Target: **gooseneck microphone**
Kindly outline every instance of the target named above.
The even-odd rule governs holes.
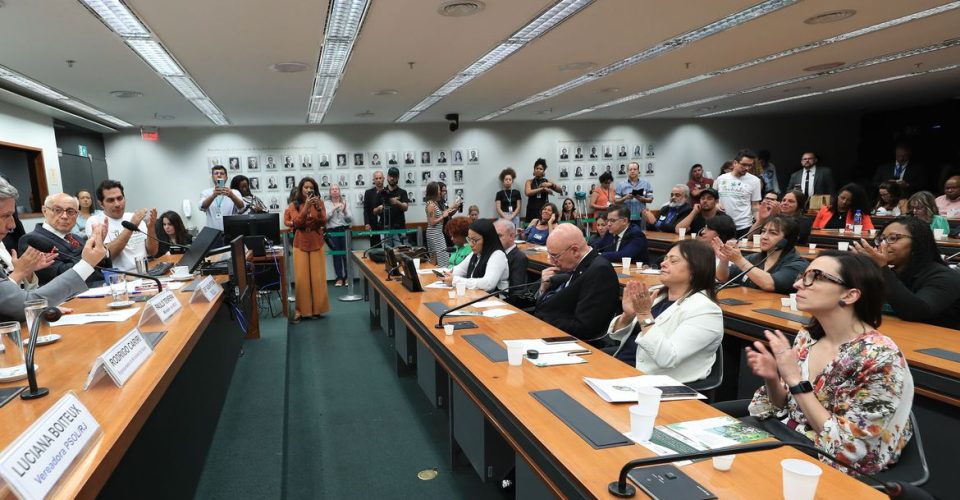
[[[160,239],[150,235],[146,232],[144,232],[136,225],[129,221],[122,221],[121,224],[124,228],[129,230],[133,232],[138,232],[144,234],[146,237],[158,242],[158,243],[165,244],[171,247],[181,248],[182,249],[187,250],[191,249],[189,245],[183,245],[167,241],[160,240]]]
[[[527,283],[510,286],[492,293],[489,293],[448,310],[445,311],[439,316],[437,325],[435,325],[435,328],[443,328],[443,318],[455,311],[460,310],[471,305],[491,297],[499,295],[510,290],[528,287],[532,285],[539,285],[541,281],[533,281]]]
[[[636,495],[636,488],[627,482],[627,477],[630,471],[639,467],[656,465],[686,460],[694,460],[719,456],[770,450],[786,446],[794,447],[812,452],[824,457],[835,463],[848,468],[876,483],[891,498],[897,498],[911,500],[933,500],[933,496],[920,488],[909,483],[901,481],[884,482],[873,475],[864,472],[856,466],[843,462],[834,456],[812,445],[804,443],[775,441],[750,444],[741,446],[732,446],[700,451],[642,458],[627,462],[622,468],[617,481],[611,482],[608,486],[608,490],[612,495],[622,498],[628,498]]]
[[[772,252],[777,251],[782,251],[787,245],[787,240],[782,239],[762,258],[755,264],[753,264],[746,270],[738,274],[733,278],[724,283],[715,290],[719,292],[741,278],[754,268],[763,264],[769,257]]]
[[[25,365],[29,387],[20,394],[21,398],[27,400],[36,399],[48,395],[49,391],[46,387],[38,387],[34,363],[34,355],[40,326],[43,321],[52,322],[59,320],[62,315],[62,313],[58,307],[47,307],[42,309],[33,322],[29,334],[29,346],[26,353],[25,360]]]
[[[91,266],[95,269],[109,273],[122,274],[148,280],[154,281],[156,284],[158,289],[158,293],[162,291],[162,286],[160,281],[157,277],[130,272],[117,269],[98,266]],[[38,244],[32,246],[38,250],[45,253],[49,253],[55,248],[53,243],[47,240],[33,242]],[[74,256],[64,254],[60,254],[61,256],[70,260],[76,263],[81,259]]]

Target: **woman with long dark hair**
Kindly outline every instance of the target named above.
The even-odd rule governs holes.
[[[266,206],[260,198],[251,192],[249,179],[243,175],[236,175],[231,180],[231,188],[241,193],[241,196],[244,202],[244,207],[237,212],[238,214],[257,213],[267,213],[268,211]]]
[[[859,185],[851,183],[842,187],[838,193],[831,198],[829,205],[821,207],[812,225],[813,229],[837,229],[851,227],[854,223],[855,214],[858,210],[861,215],[861,225],[864,230],[874,229],[869,213],[870,209],[865,191]]]
[[[560,194],[562,193],[562,186],[551,182],[545,177],[545,172],[547,168],[547,164],[546,160],[542,158],[538,158],[535,162],[533,170],[533,178],[529,179],[525,182],[524,192],[528,199],[526,207],[526,215],[525,219],[529,222],[539,216],[542,208],[549,200],[548,196],[553,192]]]
[[[562,203],[561,210],[560,221],[571,222],[578,225],[580,220],[581,216],[577,210],[574,201],[570,198],[566,198]]]
[[[668,375],[682,382],[690,382],[706,378],[709,374],[723,336],[723,314],[716,301],[714,289],[715,283],[714,253],[707,243],[695,240],[684,240],[674,244],[662,260],[660,278],[663,288],[652,292],[640,281],[632,281],[626,285],[622,301],[623,313],[611,321],[608,332],[611,338],[621,342],[614,356],[647,374]]]
[[[844,252],[828,252],[816,259],[796,280],[797,308],[814,316],[809,325],[799,331],[792,345],[783,333],[765,331],[769,347],[758,341],[747,349],[747,362],[753,373],[765,381],[749,405],[750,416],[762,419],[774,417],[784,424],[777,433],[779,438],[789,440],[808,439],[817,447],[866,472],[874,474],[896,462],[913,433],[909,418],[914,394],[912,377],[902,353],[896,344],[877,330],[881,325],[884,279],[878,267],[863,256]],[[849,473],[844,467],[824,459],[828,463]]]
[[[879,184],[877,200],[872,214],[880,216],[899,216],[908,214],[909,206],[906,198],[904,198],[900,184],[896,182],[887,181]]]
[[[929,225],[918,217],[898,217],[887,225],[876,239],[874,247],[864,240],[853,244],[854,251],[870,258],[880,270],[884,278],[885,301],[896,315],[904,320],[928,323],[954,329],[960,329],[960,274],[948,267],[941,256]]]
[[[540,217],[530,220],[528,225],[523,234],[525,241],[539,245],[545,245],[550,232],[557,226],[559,213],[557,207],[552,203],[547,203],[540,209]]]
[[[158,250],[155,256],[159,257],[167,254],[168,252],[172,254],[180,254],[185,253],[186,249],[169,245],[172,243],[179,245],[189,246],[193,241],[192,235],[187,231],[180,215],[174,211],[168,211],[163,213],[158,217],[156,234],[159,241]]]
[[[813,220],[804,214],[807,198],[800,189],[795,189],[786,192],[780,200],[776,201],[777,194],[772,192],[767,193],[761,203],[756,217],[756,221],[749,230],[756,231],[763,227],[770,218],[778,215],[792,218],[798,223],[798,236],[797,243],[803,245],[808,244]]]
[[[715,238],[712,242],[718,262],[717,267],[717,279],[722,282],[744,271],[741,285],[781,294],[792,293],[795,277],[807,267],[808,262],[796,252],[795,247],[799,232],[796,220],[785,216],[777,216],[769,219],[761,232],[760,251],[744,257],[737,245],[736,239],[725,244],[720,238]]]
[[[470,225],[467,236],[467,241],[472,251],[466,259],[454,267],[452,275],[448,275],[444,280],[449,284],[464,283],[468,289],[481,289],[490,293],[509,287],[509,265],[493,222],[486,219],[478,219]]]
[[[326,279],[326,260],[324,250],[324,230],[326,223],[326,213],[323,201],[318,193],[318,185],[312,177],[304,177],[299,183],[293,200],[286,209],[284,215],[285,224],[295,231],[292,251],[293,255],[296,298],[296,311],[292,322],[299,322],[302,316],[311,317],[320,316],[330,310]]]
[[[431,256],[435,256],[437,267],[447,267],[450,254],[446,251],[447,245],[443,232],[444,220],[451,215],[456,212],[456,208],[441,209],[441,203],[440,184],[437,182],[431,182],[426,186],[425,199],[426,199],[425,210],[427,222],[427,227],[425,233],[427,247],[430,252]]]

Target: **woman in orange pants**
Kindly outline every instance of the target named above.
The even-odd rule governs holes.
[[[326,279],[326,259],[324,249],[324,228],[326,221],[324,203],[318,192],[318,184],[310,177],[304,177],[298,185],[296,197],[285,210],[284,219],[287,226],[294,229],[293,255],[296,303],[295,316],[291,322],[298,323],[302,316],[311,317],[320,317],[329,310],[329,302]]]

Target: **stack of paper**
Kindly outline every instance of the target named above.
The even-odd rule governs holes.
[[[699,449],[711,449],[738,445],[769,438],[770,434],[764,431],[750,426],[731,416],[724,416],[699,420],[678,423],[657,427],[674,436],[680,436],[686,442]]]
[[[636,392],[638,387],[656,387],[664,391],[660,400],[665,401],[692,399],[707,399],[706,397],[669,376],[663,375],[645,375],[641,376],[614,379],[605,379],[584,377],[585,383],[589,386],[605,401],[614,403],[631,402],[638,401]]]
[[[541,339],[519,339],[515,340],[505,340],[503,341],[508,347],[517,345],[525,352],[529,350],[535,350],[541,355],[549,353],[564,353],[580,351],[586,351],[586,349],[575,342],[571,342],[551,344],[547,344]]]

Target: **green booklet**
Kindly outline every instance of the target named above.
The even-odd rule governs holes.
[[[730,415],[706,419],[670,424],[664,427],[675,436],[680,435],[685,442],[698,449],[711,449],[737,445],[757,441],[771,437],[769,433],[745,424]]]

